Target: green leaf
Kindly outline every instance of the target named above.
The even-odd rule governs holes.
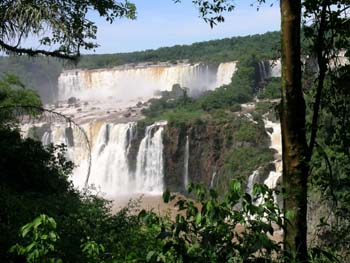
[[[202,214],[200,213],[198,213],[195,218],[195,224],[197,225],[201,223],[202,218]]]
[[[291,221],[294,217],[295,219],[295,211],[290,210],[286,210],[288,211],[285,211],[285,218],[289,221]]]
[[[31,231],[32,227],[32,223],[29,223],[27,224],[21,228],[21,233],[22,237],[24,237]]]
[[[146,260],[149,261],[152,259],[156,252],[155,251],[151,251],[147,253],[147,255]]]
[[[235,192],[236,193],[241,191],[241,183],[238,181],[233,180],[232,182],[231,180],[230,187],[231,191]]]

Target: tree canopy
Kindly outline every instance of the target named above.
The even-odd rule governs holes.
[[[41,55],[46,55],[69,59],[77,58],[80,54],[81,49],[91,50],[98,46],[94,41],[96,39],[97,27],[94,21],[90,20],[88,17],[91,12],[96,12],[108,22],[112,23],[116,18],[123,17],[134,19],[136,10],[135,5],[127,1],[118,2],[113,0],[78,0],[74,1],[66,0],[22,0],[16,1],[10,0],[0,1],[0,49],[6,53],[10,53],[20,55],[25,54],[30,56]],[[26,47],[23,44],[28,37],[37,37],[39,43],[43,48]]]
[[[271,59],[279,57],[280,33],[276,31],[262,34],[257,34],[240,37],[236,37],[207,41],[194,43],[190,45],[176,45],[172,47],[164,47],[154,50],[149,50],[125,53],[105,54],[82,55],[77,65],[80,68],[86,68],[90,69],[94,68],[111,67],[129,63],[152,62],[165,62],[170,61],[175,63],[179,60],[187,60],[191,62],[206,62],[213,64],[230,61],[240,61],[246,59],[249,55],[254,54],[258,55],[262,59]]]

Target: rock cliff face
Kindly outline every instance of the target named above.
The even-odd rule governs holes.
[[[265,177],[271,167],[269,163],[273,158],[272,151],[268,149],[270,141],[261,120],[257,122],[244,116],[238,116],[220,123],[213,121],[192,123],[180,125],[172,125],[170,122],[165,128],[163,136],[164,150],[164,180],[166,187],[173,191],[185,192],[188,181],[196,184],[203,183],[208,187],[215,187],[220,191],[226,189],[230,179],[247,178],[255,169],[266,170]],[[240,151],[256,153],[253,149],[261,149],[256,155],[254,160],[249,160],[250,163],[245,164],[246,156],[234,157],[235,152]],[[237,162],[242,162],[243,169],[239,166],[232,167],[231,162],[231,158],[235,158]]]

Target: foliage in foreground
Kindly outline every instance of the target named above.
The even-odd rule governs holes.
[[[45,215],[41,215],[33,220],[34,221],[27,224],[21,227],[21,237],[24,238],[30,236],[32,243],[24,246],[18,244],[12,247],[11,247],[10,251],[18,254],[26,257],[26,262],[34,263],[39,261],[44,263],[47,262],[61,262],[61,260],[56,260],[52,254],[56,252],[55,248],[55,244],[59,237],[56,232],[56,223],[54,219],[49,217]]]
[[[251,196],[243,191],[239,182],[233,180],[230,185],[229,190],[223,199],[219,199],[217,192],[213,189],[209,190],[202,186],[189,186],[189,192],[194,192],[196,200],[177,198],[176,206],[180,212],[176,215],[175,221],[160,221],[161,231],[158,236],[163,242],[162,252],[150,251],[148,257],[153,262],[274,262],[278,260],[278,256],[281,249],[280,244],[270,239],[275,229],[282,225],[282,220],[279,209],[273,199],[273,193],[264,186],[258,186],[254,187],[254,193],[261,202],[255,203]],[[165,191],[163,199],[167,202],[176,197]]]
[[[114,216],[110,215],[100,219],[100,224],[104,225],[113,218],[109,228],[104,228],[104,233],[96,234],[84,233],[82,240],[76,240],[80,247],[79,254],[75,262],[94,262],[98,263],[117,262],[165,262],[169,263],[192,262],[268,262],[272,263],[283,262],[297,262],[292,258],[282,254],[282,243],[275,241],[272,237],[275,230],[281,230],[282,221],[281,212],[274,200],[274,192],[263,185],[255,185],[253,193],[254,199],[248,194],[244,193],[239,182],[232,180],[228,192],[223,199],[219,199],[216,190],[208,190],[201,186],[190,185],[189,192],[194,192],[195,200],[187,199],[173,195],[167,191],[162,195],[165,202],[175,201],[178,212],[172,220],[169,216],[159,216],[152,212],[142,210],[137,216],[129,213],[133,207],[131,203]],[[22,240],[11,248],[11,252],[25,257],[27,262],[74,262],[65,256],[66,250],[60,251],[59,240],[66,238],[59,235],[60,223],[49,217],[45,215],[40,215],[31,222],[23,226],[20,232]],[[340,262],[333,254],[319,248],[312,248],[310,252],[310,263],[321,263]]]
[[[254,194],[260,198],[261,203],[255,203],[249,195],[243,192],[240,183],[232,182],[229,191],[223,200],[218,200],[218,194],[213,190],[208,191],[202,186],[191,186],[189,192],[194,191],[197,198],[196,202],[189,199],[177,198],[176,207],[180,210],[174,221],[167,217],[160,217],[152,212],[141,211],[137,217],[126,214],[123,211],[102,221],[108,221],[112,218],[133,218],[139,227],[137,232],[131,232],[129,227],[123,230],[121,221],[115,221],[114,230],[105,228],[104,239],[97,235],[83,238],[79,243],[87,262],[277,262],[281,249],[280,244],[275,242],[270,238],[274,230],[283,224],[279,209],[273,201],[273,193],[264,186],[258,186],[254,188]],[[62,262],[59,257],[65,258],[63,250],[59,254],[58,233],[54,219],[42,215],[21,228],[22,241],[11,248],[11,252],[24,256],[28,262]],[[168,192],[164,192],[164,201],[167,202],[175,198]],[[115,240],[114,246],[112,247],[109,239]],[[118,236],[123,232],[128,235]],[[122,255],[123,248],[127,254]],[[77,262],[83,262],[81,257]],[[142,239],[136,238],[138,234]],[[134,239],[137,243],[130,242]],[[117,244],[123,244],[122,248]],[[58,221],[58,230],[60,226]]]

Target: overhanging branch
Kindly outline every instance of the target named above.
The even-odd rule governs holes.
[[[19,54],[25,54],[29,56],[36,56],[40,55],[49,56],[65,59],[67,59],[73,61],[77,61],[79,56],[78,54],[76,55],[69,55],[59,50],[50,51],[46,50],[38,49],[25,48],[21,48],[7,44],[3,41],[0,38],[0,47],[6,52],[14,53]]]

